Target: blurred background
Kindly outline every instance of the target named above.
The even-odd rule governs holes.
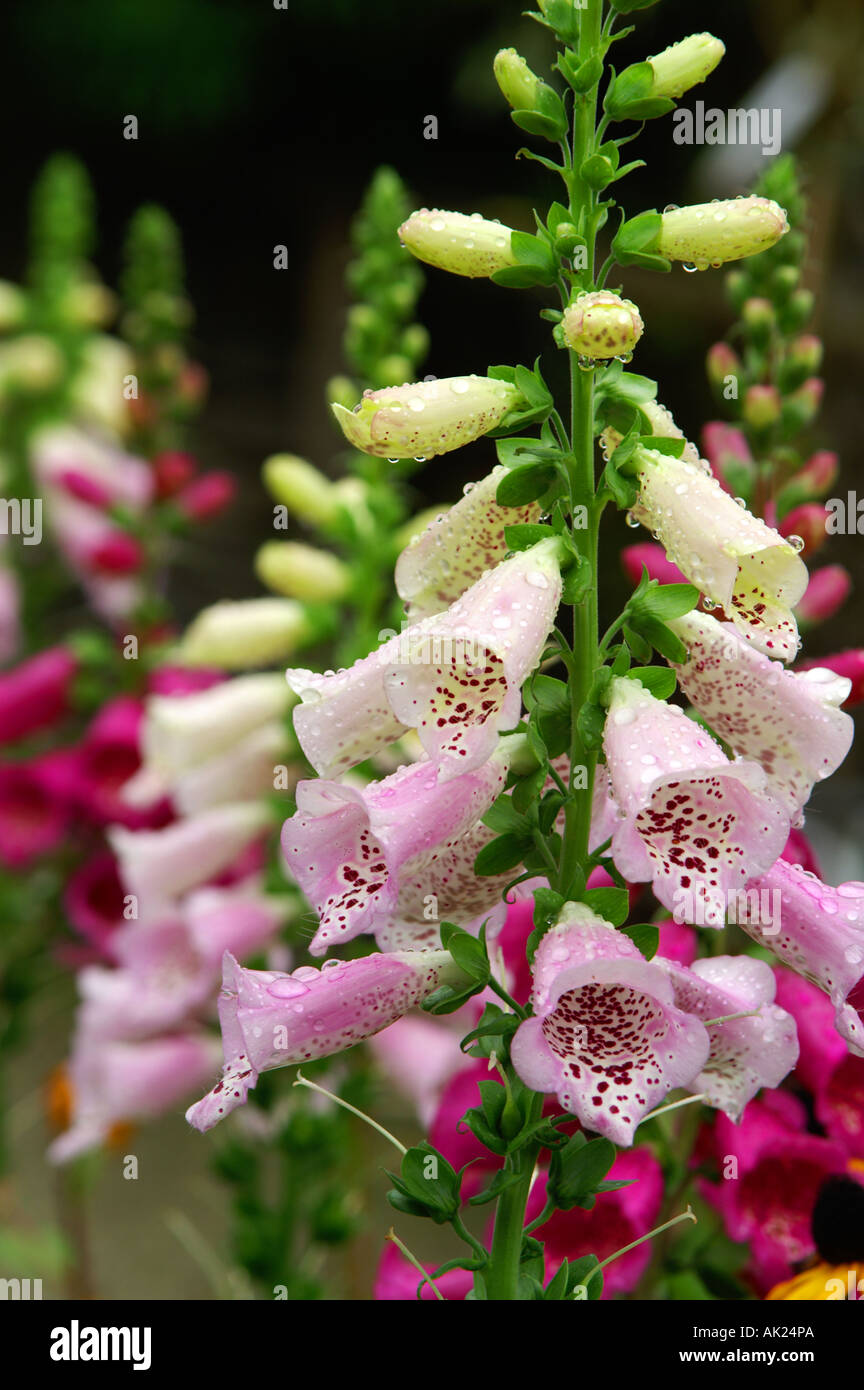
[[[195,559],[174,577],[176,605],[184,618],[218,598],[258,594],[249,558],[269,530],[273,511],[259,481],[261,461],[286,449],[337,472],[340,439],[330,422],[323,384],[341,369],[350,222],[375,167],[387,161],[407,180],[416,204],[480,213],[531,230],[531,209],[559,196],[555,178],[515,153],[522,142],[492,79],[491,60],[498,47],[514,45],[542,72],[548,52],[544,31],[502,0],[446,0],[412,11],[397,0],[292,0],[284,10],[265,0],[144,0],[120,7],[112,0],[7,0],[0,17],[4,213],[0,226],[0,276],[16,281],[23,273],[28,195],[38,168],[57,149],[76,153],[91,173],[98,207],[99,243],[94,260],[107,283],[116,283],[122,229],[140,202],[161,202],[182,228],[190,297],[197,311],[191,351],[211,375],[210,397],[191,442],[208,466],[233,470],[241,483],[233,509],[198,540]],[[824,339],[826,395],[812,443],[841,455],[840,496],[859,485],[864,305],[864,90],[861,83],[863,12],[856,0],[727,0],[721,7],[667,0],[634,17],[637,29],[611,55],[623,67],[704,26],[726,42],[728,55],[710,81],[683,100],[720,108],[767,106],[782,109],[783,150],[798,154],[809,208],[811,250],[805,281],[817,297],[813,330]],[[219,1210],[199,1138],[166,1120],[149,1127],[138,1145],[147,1182],[103,1181],[92,1228],[101,1285],[119,1297],[212,1297],[206,1255],[182,1229],[164,1236],[165,1209],[180,1209],[219,1246]],[[633,369],[660,381],[660,396],[690,438],[717,412],[704,372],[705,353],[732,319],[720,274],[684,275],[678,266],[669,276],[627,271],[623,291],[639,303],[647,327]],[[432,334],[425,372],[441,376],[484,371],[490,363],[542,360],[553,384],[563,377],[547,325],[537,318],[542,295],[430,273],[418,316]],[[648,123],[637,151],[648,163],[616,188],[628,212],[746,192],[766,163],[760,151],[676,145],[668,118]],[[860,741],[843,768],[816,797],[806,823],[830,880],[861,876],[863,745]],[[71,994],[35,1032],[13,1094],[19,1140],[30,1154],[27,1199],[36,1218],[52,1206],[33,1088],[65,1047]],[[856,589],[844,610],[808,636],[808,656],[861,643],[864,629],[864,543],[855,535],[835,538],[831,558],[851,571]],[[432,462],[415,477],[417,507],[453,500],[495,461],[491,444],[482,443]],[[627,583],[615,566],[606,600],[610,609],[625,597]],[[288,246],[288,269],[273,269],[274,245]],[[615,547],[630,533],[613,517],[608,541]],[[138,140],[124,140],[124,117],[137,117]],[[437,139],[425,139],[429,115],[437,120]]]

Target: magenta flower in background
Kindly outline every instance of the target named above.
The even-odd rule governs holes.
[[[534,960],[533,1017],[520,1024],[511,1046],[512,1061],[521,1079],[534,1090],[556,1094],[562,1108],[577,1116],[583,1125],[626,1147],[632,1144],[638,1124],[674,1088],[690,1084],[707,1063],[711,1041],[702,1022],[676,1007],[672,985],[662,966],[646,961],[632,942],[581,904],[566,904],[558,924],[542,938]]]
[[[816,667],[832,670],[838,677],[850,680],[851,688],[844,702],[847,707],[853,707],[864,701],[864,649],[859,648],[844,651],[811,661],[802,662],[797,669],[803,671]]]
[[[399,1249],[393,1244],[388,1244],[381,1256],[376,1275],[373,1294],[374,1301],[405,1301],[416,1300],[420,1274],[404,1257]],[[434,1282],[445,1301],[462,1301],[473,1287],[473,1276],[470,1271],[455,1269],[445,1273]],[[423,1285],[420,1295],[422,1301],[439,1301],[429,1283]],[[430,1263],[423,1267],[431,1274],[436,1266]]]
[[[73,682],[78,663],[70,651],[58,645],[27,659],[11,670],[0,674],[0,744],[13,742],[54,725],[69,713]]]
[[[424,1129],[431,1127],[444,1087],[454,1073],[465,1067],[466,1059],[460,1047],[460,1032],[445,1021],[418,1014],[407,1014],[369,1039],[368,1046],[377,1065],[401,1095],[410,1101]]]
[[[657,955],[684,966],[691,966],[696,958],[698,947],[698,937],[696,932],[691,926],[677,922],[672,917],[657,923],[659,931],[659,943]]]
[[[816,1116],[830,1138],[841,1145],[848,1158],[864,1159],[864,1058],[850,1054],[843,1040],[834,1029],[834,1011],[828,998],[815,986],[786,969],[779,968],[774,971],[777,979],[777,1000],[796,1020],[801,1052],[795,1075],[813,1095]]]
[[[711,471],[725,492],[732,496],[740,492],[743,485],[751,481],[754,474],[753,459],[745,436],[740,429],[721,421],[713,421],[705,424],[702,431],[701,440],[704,456],[710,465]],[[733,485],[728,475],[730,470],[744,480]]]
[[[613,795],[624,817],[617,822],[612,841],[612,854],[618,869],[630,882],[651,881],[657,898],[671,911],[679,908],[681,891],[687,894],[695,913],[695,904],[703,903],[705,924],[723,925],[728,892],[771,866],[788,838],[789,818],[769,791],[765,771],[753,761],[730,762],[711,736],[679,708],[657,700],[634,679],[614,678],[604,733],[604,745]]]
[[[219,1008],[225,1062],[222,1076],[211,1092],[186,1112],[189,1123],[205,1132],[243,1102],[262,1071],[296,1064],[342,1051],[394,1022],[443,983],[465,981],[447,952],[408,953],[368,956],[349,961],[331,959],[320,969],[302,966],[292,974],[244,969],[226,952]]]
[[[66,753],[54,753],[27,762],[0,765],[0,863],[12,870],[21,869],[58,847],[64,840],[73,809],[73,779],[70,773],[70,760]]]
[[[682,572],[667,557],[662,545],[655,542],[641,542],[623,548],[621,552],[621,560],[625,571],[631,583],[636,587],[642,578],[643,570],[647,570],[650,579],[655,579],[661,583],[680,583],[687,582]]]
[[[128,696],[118,696],[104,705],[89,726],[77,750],[78,802],[89,819],[97,825],[117,824],[133,830],[163,826],[170,820],[172,812],[167,799],[159,797],[140,807],[130,807],[123,794],[123,788],[140,766],[140,735],[143,707],[141,701]]]
[[[70,874],[64,892],[64,908],[71,925],[87,941],[97,948],[102,956],[111,957],[111,938],[123,921],[125,890],[119,875],[117,859],[109,850],[105,849],[94,854]]]
[[[848,571],[841,565],[826,565],[812,572],[806,589],[796,608],[796,612],[799,622],[806,626],[826,621],[838,611],[851,592],[852,582]]]

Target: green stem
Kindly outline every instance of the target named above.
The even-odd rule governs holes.
[[[494,1232],[486,1285],[487,1299],[494,1301],[517,1301],[525,1214],[535,1162],[541,1146],[527,1143],[510,1161],[520,1172],[520,1178],[502,1193],[497,1202]],[[532,1099],[528,1123],[534,1123],[541,1115],[543,1096],[537,1093]]]

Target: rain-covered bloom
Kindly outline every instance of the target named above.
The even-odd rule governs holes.
[[[791,672],[746,643],[732,624],[720,623],[711,616],[694,611],[668,623],[688,650],[687,660],[674,666],[682,690],[711,727],[736,753],[759,762],[767,772],[770,791],[781,801],[793,822],[809,798],[814,783],[832,774],[848,753],[854,733],[853,719],[839,708],[852,685],[827,669],[817,667],[804,672]]]
[[[504,533],[505,527],[524,522],[537,522],[541,513],[540,503],[534,502],[515,507],[502,506],[496,502],[496,490],[508,471],[498,465],[479,482],[467,488],[464,496],[448,510],[433,517],[428,525],[415,536],[398,557],[395,573],[396,588],[412,621],[440,612],[456,600],[487,571],[502,561],[508,550]]]
[[[697,910],[707,924],[722,926],[730,892],[744,887],[748,880],[772,866],[788,837],[789,821],[780,804],[771,796],[765,771],[755,761],[729,761],[713,738],[679,708],[655,699],[637,680],[614,678],[604,734],[604,745],[613,796],[623,816],[614,828],[611,851],[617,867],[629,882],[651,881],[657,898],[672,911],[686,901],[691,906],[684,919],[692,921]]]
[[[774,245],[789,229],[785,211],[774,201],[753,195],[734,199],[672,209],[663,213],[656,248],[658,254],[668,259],[690,263],[701,269],[757,254]]]
[[[545,540],[488,571],[448,609],[408,628],[347,670],[321,675],[305,670],[288,670],[288,683],[304,702],[294,712],[294,727],[302,749],[316,771],[325,776],[336,776],[394,741],[409,728],[416,729],[426,753],[440,762],[445,778],[478,765],[492,754],[499,730],[515,727],[521,707],[521,684],[538,661],[555,618],[561,591],[558,540]]]
[[[223,871],[269,828],[271,819],[267,805],[254,801],[216,807],[191,818],[174,823],[160,830],[131,832],[117,826],[108,829],[108,839],[120,863],[121,877],[128,891],[139,899],[142,914],[155,912],[162,903],[203,883]]]
[[[814,667],[826,668],[832,671],[838,676],[851,682],[851,688],[844,702],[847,708],[855,706],[864,700],[864,649],[858,648],[834,653],[816,660],[803,662],[798,669],[805,671]]]
[[[631,301],[605,290],[580,293],[564,312],[562,323],[563,336],[567,346],[581,356],[591,359],[606,359],[630,354],[642,335],[644,325],[637,306]]]
[[[567,903],[557,923],[540,941],[534,960],[533,1017],[520,1024],[510,1049],[514,1067],[525,1084],[538,1091],[555,1093],[562,1108],[578,1116],[582,1124],[625,1146],[632,1145],[637,1125],[674,1088],[689,1084],[707,1063],[711,1041],[702,1022],[675,1006],[672,984],[662,968],[646,960],[631,941],[581,904]]]
[[[844,1171],[845,1157],[837,1144],[806,1132],[807,1115],[804,1105],[790,1094],[776,1090],[750,1103],[738,1125],[721,1113],[716,1116],[710,1143],[723,1177],[715,1184],[701,1183],[702,1193],[721,1214],[729,1237],[748,1246],[750,1271],[757,1288],[763,1293],[793,1272],[793,1267],[814,1253],[811,1216],[818,1191],[828,1175]]]
[[[799,1054],[794,1017],[774,1002],[777,983],[767,963],[740,955],[716,957],[695,961],[690,968],[658,957],[657,964],[665,970],[673,985],[675,1005],[705,1022],[712,1046],[703,1071],[687,1085],[691,1092],[704,1095],[705,1103],[737,1120],[761,1087],[776,1088],[795,1065]]]
[[[209,1034],[196,1030],[131,1041],[108,1041],[83,1034],[75,1043],[69,1071],[74,1100],[73,1125],[52,1144],[49,1155],[53,1161],[64,1162],[104,1142],[115,1123],[151,1118],[170,1110],[202,1086],[218,1062],[218,1042]]]
[[[467,277],[487,277],[498,271],[517,263],[511,248],[511,229],[496,221],[484,219],[478,214],[471,215],[424,208],[411,214],[399,229],[399,238],[417,259],[435,267]]]
[[[264,665],[289,657],[312,639],[313,633],[303,605],[290,598],[266,597],[237,601],[223,600],[201,611],[186,630],[177,651],[178,660],[193,666],[218,666],[230,670],[241,670]]]
[[[343,1051],[391,1024],[444,983],[463,984],[465,979],[447,951],[376,954],[348,961],[331,959],[321,968],[302,966],[291,974],[244,969],[226,952],[219,1010],[224,1056],[223,1076],[210,1093],[187,1111],[187,1121],[200,1131],[207,1131],[243,1102],[263,1071],[296,1064]]]
[[[332,944],[388,924],[397,912],[401,874],[410,875],[413,863],[424,893],[435,893],[421,857],[451,841],[454,847],[474,826],[504,788],[509,762],[508,744],[503,740],[489,760],[452,782],[443,782],[437,765],[429,760],[408,765],[383,780],[358,788],[321,779],[299,782],[296,793],[298,810],[283,826],[282,845],[289,870],[321,919],[311,950],[322,955]]]
[[[738,904],[737,921],[758,944],[771,950],[790,968],[825,991],[834,1007],[836,1028],[853,1053],[864,1058],[864,1023],[849,997],[864,976],[864,882],[849,881],[833,888],[799,866],[779,858],[769,871],[752,880]],[[761,908],[765,893],[779,895],[779,910],[771,913],[771,921],[765,921]]]
[[[71,707],[72,687],[78,664],[72,652],[60,645],[40,652],[0,675],[0,744],[15,742],[56,723],[68,713]]]
[[[650,97],[656,97],[677,99],[694,86],[703,82],[719,63],[725,52],[725,45],[709,33],[692,34],[647,60],[653,72],[653,81],[649,93]]]
[[[631,514],[659,538],[669,557],[712,603],[720,605],[747,639],[769,655],[790,661],[798,651],[797,628],[792,610],[807,589],[808,572],[795,548],[777,533],[729,497],[704,465],[642,449],[638,455],[639,496]]]
[[[851,592],[852,584],[850,573],[843,565],[831,564],[814,571],[810,576],[808,585],[796,608],[796,615],[801,625],[809,625],[825,621],[836,613],[843,605]]]
[[[255,571],[262,583],[275,592],[290,598],[318,602],[334,601],[344,597],[350,585],[350,574],[344,563],[332,553],[300,542],[272,540],[264,543],[257,552],[255,558]]]
[[[439,379],[365,392],[360,405],[352,412],[337,404],[331,407],[346,438],[362,452],[387,458],[427,458],[457,449],[494,429],[524,399],[516,386],[499,379],[471,375]]]

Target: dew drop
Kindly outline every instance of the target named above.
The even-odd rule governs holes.
[[[798,535],[793,534],[786,537],[786,540],[792,549],[799,553],[804,549],[805,545],[804,539]]]

